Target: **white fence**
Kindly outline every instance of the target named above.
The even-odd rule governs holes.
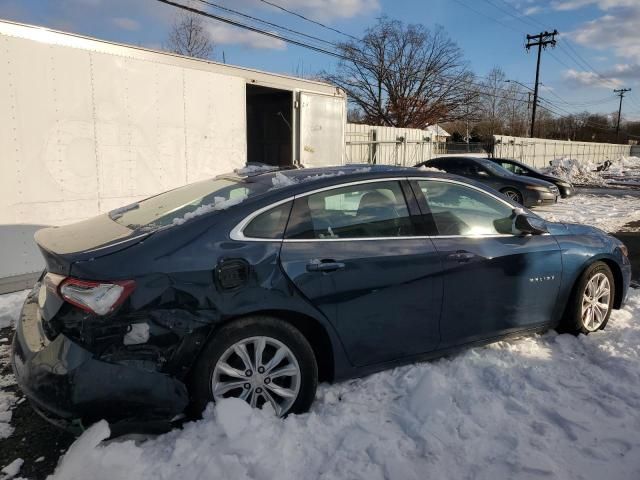
[[[410,166],[431,158],[439,152],[438,144],[433,142],[432,133],[423,130],[353,124],[347,124],[346,132],[345,163],[363,163]]]
[[[514,159],[535,167],[542,167],[549,166],[549,162],[556,158],[567,157],[590,163],[601,163],[607,160],[614,160],[622,156],[630,156],[631,146],[605,143],[578,142],[505,136],[494,136],[495,144],[493,153],[495,157]]]

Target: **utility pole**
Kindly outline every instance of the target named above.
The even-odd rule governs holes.
[[[614,93],[616,93],[620,98],[619,109],[617,121],[616,132],[616,138],[620,137],[619,136],[619,132],[621,117],[622,103],[624,96],[625,93],[632,90],[629,88],[625,88],[621,89],[614,89]]]
[[[541,55],[541,51],[549,45],[555,47],[556,43],[555,36],[559,33],[555,28],[553,32],[544,31],[536,35],[527,35],[527,43],[524,47],[529,51],[531,47],[538,46],[537,61],[536,74],[532,112],[530,137],[534,137],[535,119],[538,99],[539,79]]]

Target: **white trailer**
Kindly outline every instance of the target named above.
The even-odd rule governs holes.
[[[175,187],[238,168],[251,161],[275,165],[301,164],[307,167],[343,164],[346,99],[344,92],[328,84],[118,44],[27,25],[0,21],[0,111],[2,115],[0,142],[0,293],[27,287],[43,266],[32,236],[41,226],[60,225],[78,221]]]

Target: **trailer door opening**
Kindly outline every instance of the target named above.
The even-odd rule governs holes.
[[[293,95],[291,91],[283,90],[248,84],[246,88],[247,147],[247,163],[262,163],[277,166],[290,166],[293,162],[292,156],[293,148],[293,126],[292,119]]]

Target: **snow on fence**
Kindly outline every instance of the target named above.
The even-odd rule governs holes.
[[[629,156],[631,152],[631,146],[605,143],[564,141],[495,135],[494,156],[497,157],[514,159],[535,167],[546,167],[554,159],[566,157],[587,163],[601,163],[607,160],[615,160],[623,156]]]
[[[347,124],[346,132],[345,163],[363,163],[412,166],[422,161],[427,160],[439,153],[439,145],[433,142],[432,134],[424,130],[352,124]]]

